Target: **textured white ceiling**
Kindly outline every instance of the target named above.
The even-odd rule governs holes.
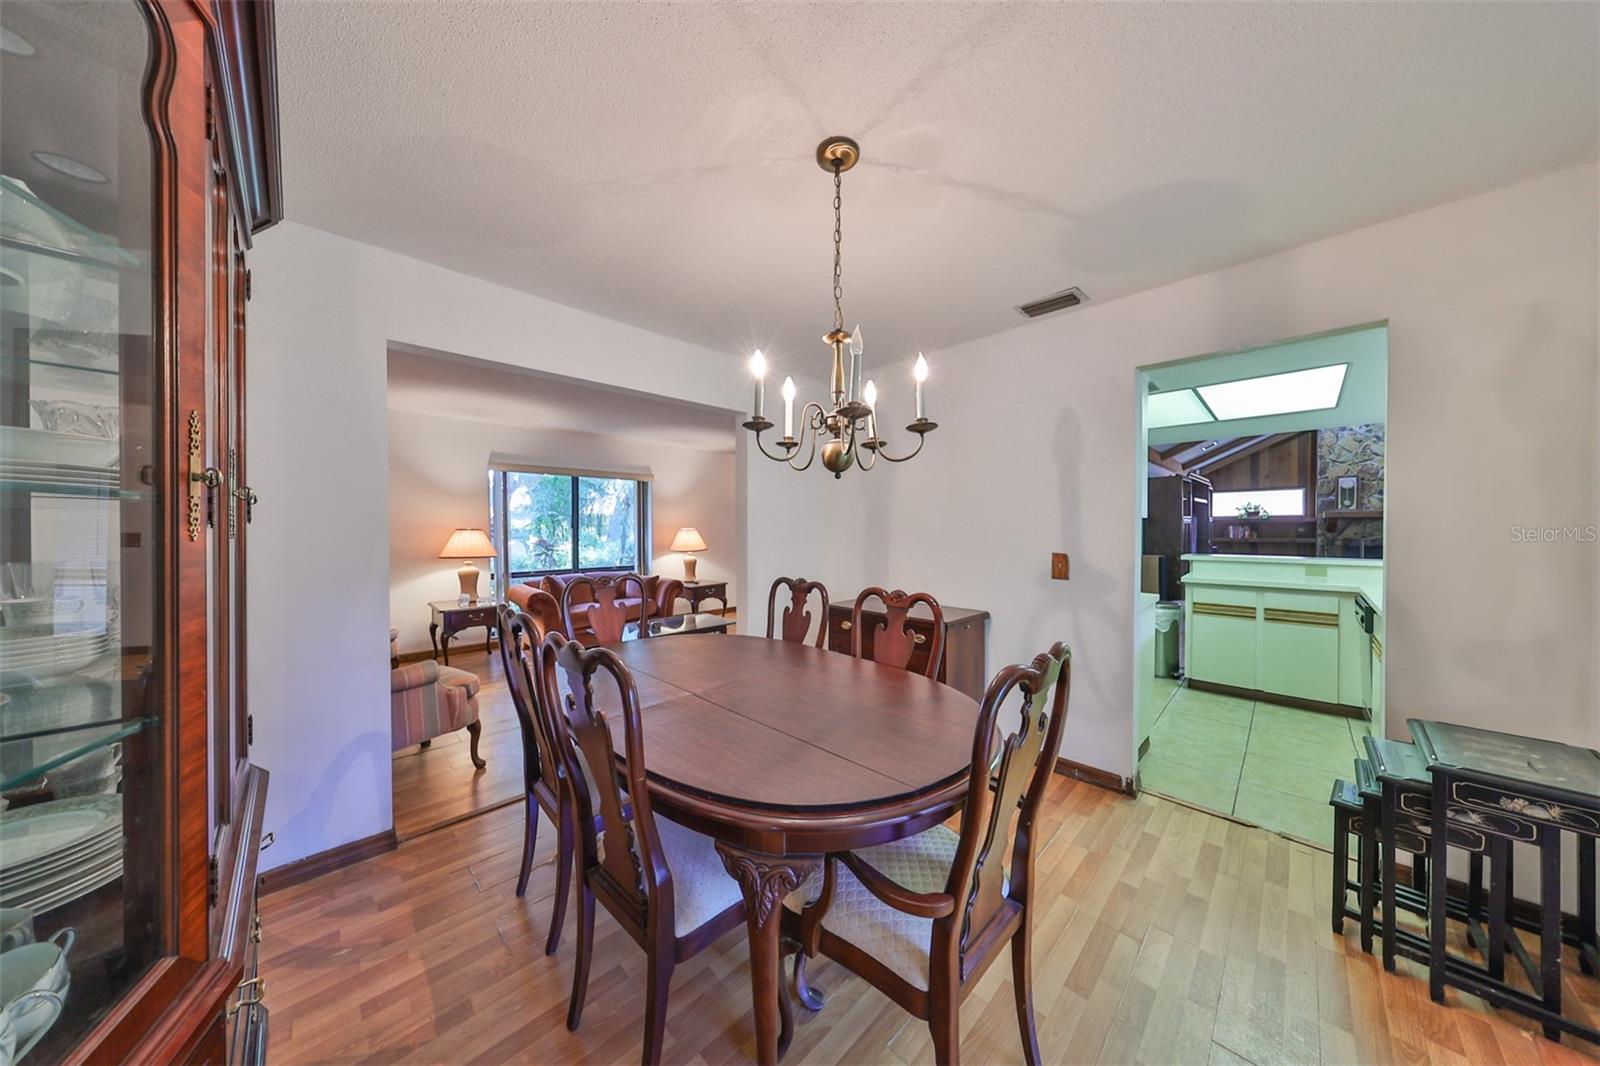
[[[822,360],[821,333],[830,327],[831,187],[811,155],[824,134],[856,136],[866,158],[845,180],[845,316],[863,324],[872,363],[958,342],[1021,323],[1014,306],[1076,284],[1101,301],[1513,182],[1593,155],[1598,132],[1596,4],[861,4],[355,3],[284,0],[278,14],[287,215],[292,219],[741,356],[758,344],[781,360]]]
[[[391,410],[549,431],[593,433],[702,450],[732,452],[735,446],[736,414],[728,410],[667,399],[657,395],[598,386],[574,379],[404,346],[392,346],[388,354],[388,406]]]

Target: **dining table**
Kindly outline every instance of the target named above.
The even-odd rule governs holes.
[[[648,787],[654,812],[712,837],[725,869],[740,884],[747,915],[757,1060],[765,1066],[777,1062],[792,1031],[782,973],[781,915],[784,899],[820,869],[825,855],[905,838],[949,819],[964,803],[979,708],[975,699],[919,674],[803,644],[739,635],[709,639],[642,639],[611,647],[633,675],[639,695]],[[620,760],[623,747],[621,714],[607,714]]]

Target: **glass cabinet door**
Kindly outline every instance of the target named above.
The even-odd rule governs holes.
[[[146,114],[153,34],[147,10],[130,0],[0,3],[0,529],[0,995],[11,997],[0,1020],[0,1046],[9,1021],[17,1054],[42,1063],[60,1059],[166,951],[169,889],[167,768],[171,747],[161,669],[166,630],[163,517],[180,499],[163,480],[165,370],[156,315],[161,283],[155,255],[156,149]]]

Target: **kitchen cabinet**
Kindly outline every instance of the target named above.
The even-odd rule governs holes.
[[[28,1062],[178,1062],[225,1059],[228,1006],[254,997],[256,985],[241,986],[254,927],[254,885],[268,775],[249,760],[253,713],[245,699],[244,639],[246,547],[254,503],[247,470],[243,370],[250,237],[279,217],[272,4],[223,0],[41,1],[0,5],[8,52],[0,71],[0,557],[0,828],[0,906],[26,909],[35,937],[63,943],[68,979]]]
[[[1186,675],[1195,682],[1222,686],[1266,699],[1276,697],[1367,716],[1379,696],[1375,683],[1373,625],[1381,625],[1381,617],[1368,593],[1375,592],[1373,577],[1381,578],[1381,570],[1368,563],[1361,572],[1327,561],[1278,558],[1214,556],[1191,560],[1191,573],[1185,577],[1187,650]]]

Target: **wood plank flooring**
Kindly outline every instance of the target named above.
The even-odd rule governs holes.
[[[479,751],[487,766],[480,771],[470,762],[469,734],[461,729],[434,739],[429,748],[411,747],[394,753],[392,774],[393,804],[396,834],[403,841],[424,832],[520,798],[522,794],[523,761],[518,726],[497,653],[489,654],[479,647],[452,647],[452,666],[478,674],[482,682],[478,700],[482,732]]]
[[[1293,841],[1148,795],[1132,800],[1060,777],[1054,780],[1042,827],[1034,960],[1039,1034],[1046,1061],[1081,1063],[1593,1063],[1594,1046],[1545,1042],[1522,1020],[1452,990],[1449,1008],[1429,1002],[1425,972],[1402,961],[1398,976],[1328,929],[1330,855]],[[602,910],[597,916],[596,951],[584,1024],[575,1035],[564,1026],[574,953],[571,910],[558,954],[542,955],[553,887],[553,830],[543,822],[528,896],[514,897],[523,810],[504,807],[408,841],[396,851],[264,898],[261,969],[268,982],[273,1062],[551,1063],[637,1061],[641,1046],[644,955]],[[673,984],[664,1061],[675,1063],[747,1063],[754,1060],[746,941],[737,931],[677,970]],[[797,1035],[785,1063],[932,1063],[927,1028],[838,966],[821,959],[812,971],[831,999],[818,1015],[797,1008]],[[1021,1062],[1008,964],[992,967],[961,1012],[963,1057],[972,1063]],[[1579,977],[1574,964],[1565,993],[1593,1019],[1600,1018],[1600,982]]]

